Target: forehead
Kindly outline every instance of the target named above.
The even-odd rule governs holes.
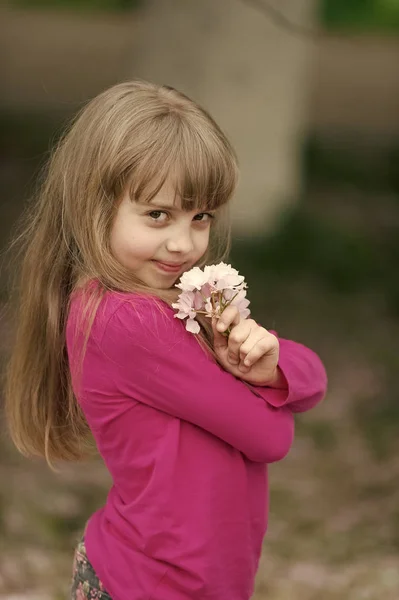
[[[180,196],[173,181],[169,177],[164,183],[160,189],[147,203],[156,205],[160,203],[178,209],[182,209],[182,204]]]
[[[182,202],[181,196],[173,180],[168,179],[157,193],[148,200],[144,199],[138,201],[140,202],[138,203],[161,208],[166,208],[171,210],[188,212],[198,210],[198,203],[194,200]]]

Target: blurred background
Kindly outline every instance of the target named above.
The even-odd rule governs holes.
[[[231,260],[247,279],[253,314],[266,326],[313,347],[322,357],[329,371],[329,397],[313,412],[297,417],[297,438],[287,459],[270,467],[271,497],[270,524],[257,580],[255,600],[398,600],[399,596],[399,461],[397,432],[399,419],[399,276],[399,0],[107,0],[4,0],[0,8],[1,81],[0,104],[0,244],[4,251],[17,219],[32,192],[39,171],[66,122],[86,100],[113,83],[136,77],[173,85],[206,106],[235,144],[241,165],[241,183],[233,206],[234,244]],[[3,426],[0,441],[0,599],[58,600],[66,597],[71,570],[73,548],[88,516],[105,501],[110,480],[100,461],[64,466],[55,475],[40,461],[23,460],[10,445]],[[7,260],[3,258],[0,282],[0,303],[7,302]],[[7,318],[1,310],[2,356],[6,355]]]

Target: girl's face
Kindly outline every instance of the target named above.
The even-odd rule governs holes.
[[[183,211],[179,200],[175,196],[175,191],[171,185],[165,184],[157,195],[148,203],[132,201],[128,193],[124,195],[119,205],[111,231],[111,250],[116,259],[149,287],[164,289],[172,287],[184,271],[189,270],[206,252],[209,241],[210,227],[214,212]]]

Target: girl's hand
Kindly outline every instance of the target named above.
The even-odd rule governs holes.
[[[219,320],[214,319],[212,323],[214,336],[214,348],[217,358],[224,369],[235,376],[253,385],[268,386],[278,388],[285,388],[287,384],[283,375],[278,367],[279,351],[279,343],[276,337],[251,319],[241,320],[237,307],[229,305],[223,312]],[[229,338],[221,334],[230,327]]]

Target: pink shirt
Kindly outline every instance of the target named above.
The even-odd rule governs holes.
[[[73,296],[67,326],[67,344],[74,389],[113,481],[106,504],[89,519],[86,535],[86,547],[89,560],[113,600],[248,600],[253,592],[254,582],[267,522],[268,501],[267,464],[282,459],[291,447],[294,430],[293,413],[308,410],[323,398],[326,387],[326,373],[317,355],[298,343],[281,339],[279,364],[288,382],[288,390],[277,390],[265,387],[249,387],[224,370],[207,355],[181,321],[173,318],[174,310],[162,302],[162,312],[153,299],[137,295],[108,292],[100,303],[89,338],[81,376],[76,375],[83,335],[77,326],[82,294]]]

